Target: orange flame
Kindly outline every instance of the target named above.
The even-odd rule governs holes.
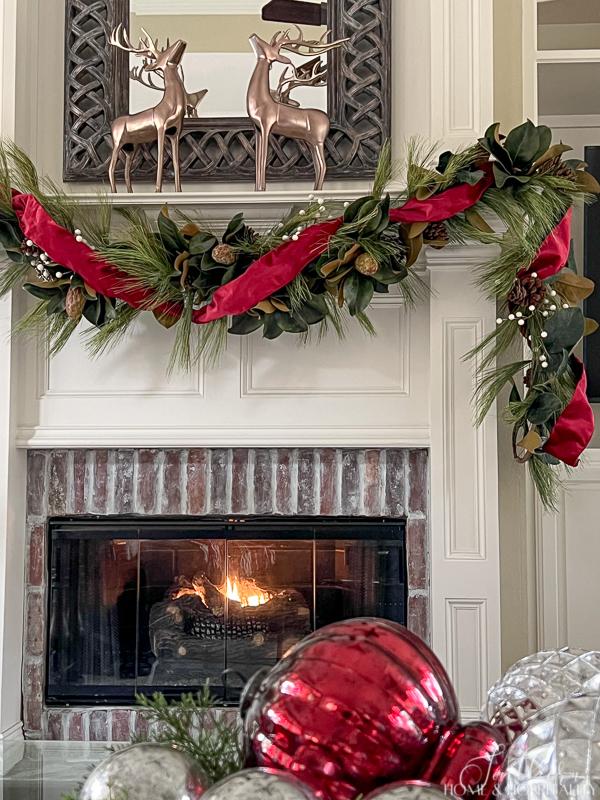
[[[253,579],[245,579],[234,576],[233,579],[228,576],[224,584],[215,587],[220,594],[231,602],[239,603],[242,608],[251,607],[255,608],[266,604],[273,599],[274,594],[259,587]],[[208,608],[206,585],[208,579],[204,577],[194,577],[191,582],[192,586],[179,588],[173,592],[172,599],[176,600],[188,596],[198,596]]]

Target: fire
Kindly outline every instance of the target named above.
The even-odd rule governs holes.
[[[266,604],[273,599],[274,594],[258,586],[254,579],[240,578],[236,576],[230,577],[220,586],[215,586],[204,576],[193,578],[188,586],[181,587],[174,591],[172,595],[173,601],[188,596],[198,596],[205,605],[209,607],[207,587],[210,586],[222,596],[232,602],[239,603],[242,608],[252,607],[256,608]]]
[[[227,582],[218,588],[220,593],[231,601],[239,603],[243,607],[258,607],[267,603],[273,598],[272,594],[258,587],[255,581],[251,579],[238,579],[234,577],[233,581],[228,576],[226,581]]]

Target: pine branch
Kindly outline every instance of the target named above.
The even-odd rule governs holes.
[[[238,771],[242,768],[241,738],[238,723],[231,721],[216,710],[217,703],[207,684],[196,694],[183,694],[179,701],[169,703],[162,694],[154,694],[151,698],[141,695],[136,696],[137,702],[147,710],[152,732],[145,737],[137,737],[135,741],[149,741],[173,745],[190,755],[198,764],[213,783]]]

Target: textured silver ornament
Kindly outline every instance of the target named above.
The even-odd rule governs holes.
[[[204,796],[203,800],[315,800],[314,796],[310,790],[294,776],[280,771],[260,768],[244,770],[221,781],[210,789]]]
[[[529,722],[541,710],[577,693],[600,690],[600,652],[563,648],[555,650],[542,651],[522,659],[508,669],[504,676],[489,690],[485,715],[488,722],[503,728],[510,741],[526,729]]]
[[[367,796],[364,800],[442,800],[442,797],[448,799],[448,795],[438,786],[431,784],[418,781],[407,781],[393,784],[376,790]]]
[[[600,795],[600,697],[597,693],[575,696],[547,708],[531,721],[527,730],[515,739],[508,752],[505,764],[505,775],[500,795],[503,800],[596,800]]]
[[[207,778],[188,755],[169,746],[152,743],[140,743],[120,750],[112,754],[95,768],[85,782],[79,796],[79,800],[144,800],[197,800],[204,795],[208,782]]]

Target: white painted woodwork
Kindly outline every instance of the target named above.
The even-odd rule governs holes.
[[[539,648],[551,648],[565,645],[600,650],[600,620],[597,611],[600,601],[600,582],[598,578],[598,565],[600,561],[600,526],[597,520],[600,501],[600,450],[587,450],[581,465],[563,476],[564,483],[560,492],[558,513],[554,514],[543,510],[538,502],[536,517],[538,614]]]
[[[10,336],[13,321],[18,315],[19,300],[9,295],[0,301],[0,741],[22,737],[20,679],[23,626],[24,590],[25,513],[25,453],[16,447],[16,417],[19,404],[18,386],[16,376],[19,370],[18,348]],[[18,78],[18,60],[20,28],[19,22],[28,22],[29,0],[0,0],[0,136],[15,137],[20,132],[17,99],[19,89]],[[27,69],[23,69],[23,77],[26,86]],[[17,10],[23,15],[20,21]]]
[[[465,718],[477,718],[486,690],[500,672],[500,589],[496,420],[493,412],[479,429],[473,427],[472,397],[474,386],[474,363],[464,360],[464,353],[478,343],[495,325],[495,306],[484,298],[474,283],[473,268],[491,254],[483,248],[453,247],[427,253],[427,264],[431,277],[432,298],[430,312],[431,426],[431,522],[434,533],[431,544],[432,616],[433,646],[437,654],[443,654],[458,691]]]
[[[431,46],[431,116],[432,138],[441,140],[451,147],[472,143],[474,139],[478,138],[493,120],[493,0],[434,0],[432,5]]]
[[[23,524],[19,517],[24,491],[22,456],[15,456],[15,440],[20,447],[213,445],[422,446],[431,447],[431,507],[433,647],[453,672],[466,718],[476,716],[487,686],[498,676],[500,665],[500,615],[495,424],[493,415],[480,430],[473,429],[470,405],[474,370],[461,356],[493,326],[495,309],[473,285],[473,267],[489,257],[485,249],[474,247],[431,252],[427,260],[434,296],[409,310],[396,295],[376,299],[371,313],[380,335],[372,342],[352,325],[343,345],[331,338],[302,350],[291,335],[266,343],[258,336],[232,341],[219,368],[164,377],[171,336],[150,319],[141,321],[132,337],[117,350],[92,363],[77,339],[50,363],[31,345],[9,348],[4,333],[11,324],[12,306],[2,306],[0,338],[0,509],[10,496],[12,506],[0,516],[0,604],[4,604],[0,632],[2,645],[0,731],[13,731],[20,697],[20,658]],[[492,0],[393,0],[393,150],[400,157],[405,139],[414,134],[440,142],[440,150],[473,141],[493,119]],[[1,131],[19,137],[46,173],[60,180],[62,152],[62,115],[64,0],[0,0],[2,58],[12,72],[12,80],[2,71],[1,118],[13,120]],[[185,194],[119,196],[119,203],[143,203],[154,213],[163,201],[184,206],[202,205],[203,215],[218,224],[242,207],[259,227],[273,221],[292,203],[305,200],[310,184],[275,184],[277,190],[255,195],[250,185],[187,184]],[[350,197],[365,188],[364,182],[330,183],[323,196]],[[92,202],[93,187],[70,185],[67,189]],[[16,70],[17,28],[22,39]],[[33,143],[19,134],[31,130]]]

